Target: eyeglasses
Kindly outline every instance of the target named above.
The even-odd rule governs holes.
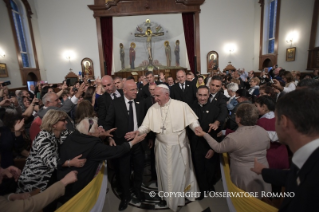
[[[88,131],[89,133],[91,129],[94,123],[95,122],[91,119],[87,120],[89,121],[89,127]]]
[[[65,117],[64,119],[60,119],[59,121],[64,122],[68,121],[67,120]]]

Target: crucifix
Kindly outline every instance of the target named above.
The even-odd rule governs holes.
[[[164,32],[152,32],[151,27],[147,27],[147,31],[146,29],[145,33],[135,33],[135,37],[145,37],[147,38],[146,42],[147,46],[148,57],[149,61],[149,66],[152,66],[153,68],[153,69],[157,70],[157,67],[153,65],[152,48],[152,37],[159,36],[163,36],[164,34]],[[150,21],[148,18],[145,23],[150,25]]]
[[[162,133],[164,133],[164,129],[165,131],[166,129],[164,125],[159,129],[162,129]]]

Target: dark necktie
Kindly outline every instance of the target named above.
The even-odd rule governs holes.
[[[113,99],[116,99],[117,97],[115,93],[113,93]]]
[[[133,101],[129,101],[128,104],[129,102],[129,112],[128,127],[128,132],[134,131],[134,122],[133,113],[133,109],[132,105]]]
[[[213,96],[214,98],[213,94],[210,94],[210,100],[209,98],[210,104],[213,100]]]
[[[182,90],[184,93],[185,88],[184,87],[184,83],[181,83]]]

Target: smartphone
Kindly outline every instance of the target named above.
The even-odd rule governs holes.
[[[66,82],[66,84],[69,88],[70,84],[70,79],[67,79]]]
[[[7,82],[3,82],[2,85],[3,86],[11,85],[11,82],[9,81],[5,81]]]
[[[50,87],[53,88],[57,88],[58,87],[57,84],[54,84]]]
[[[39,91],[36,96],[37,96],[37,99],[40,99],[41,95],[41,93]]]
[[[274,82],[271,76],[270,77],[270,83],[273,84]]]

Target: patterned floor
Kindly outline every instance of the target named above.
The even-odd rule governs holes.
[[[132,200],[130,201],[130,205],[138,208],[152,210],[161,210],[168,209],[168,207],[166,206],[162,207],[158,205],[161,199],[158,195],[158,189],[156,183],[156,181],[152,180],[151,181],[150,163],[147,162],[144,171],[144,175],[143,179],[144,181],[142,185],[141,191],[145,199],[145,201],[141,203],[137,203],[136,197],[132,195]],[[110,171],[109,176],[111,175],[110,180],[112,189],[115,195],[120,199],[121,191],[116,180],[116,176],[114,172]],[[185,204],[191,203],[187,199]],[[132,178],[131,177],[131,187],[133,183]],[[130,188],[131,192],[133,191],[132,187]]]

